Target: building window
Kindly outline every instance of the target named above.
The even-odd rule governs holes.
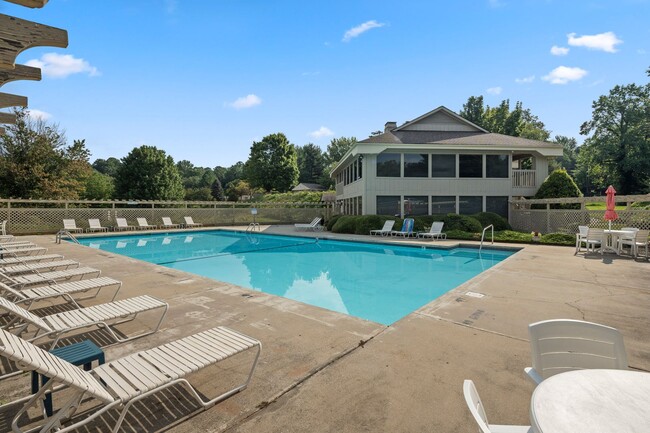
[[[428,154],[410,154],[406,153],[408,154],[404,154],[404,177],[428,177]]]
[[[404,196],[404,214],[413,216],[422,215],[428,215],[428,196]]]
[[[431,211],[432,215],[441,214],[456,213],[456,196],[432,196],[431,199],[432,206]]]
[[[507,196],[486,196],[486,212],[492,212],[497,214],[507,219],[508,219],[509,207],[508,201],[509,197]]]
[[[508,155],[486,155],[486,177],[491,178],[509,178],[509,159]]]
[[[358,159],[358,178],[361,179],[362,177],[362,176],[363,156],[361,154]]]
[[[483,178],[483,160],[482,155],[459,155],[459,177],[464,178]]]
[[[459,214],[469,215],[478,213],[482,211],[482,203],[483,199],[482,196],[459,196]]]
[[[456,178],[456,155],[432,154],[431,157],[431,177],[443,177]]]
[[[390,215],[399,217],[401,215],[400,202],[400,196],[376,196],[376,211],[377,215]]]
[[[401,154],[386,153],[382,153],[377,155],[377,177],[400,177]]]

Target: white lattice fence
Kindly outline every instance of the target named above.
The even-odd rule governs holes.
[[[604,202],[604,198],[595,197],[593,198],[560,199],[554,202],[552,199],[542,200],[515,201],[511,202],[510,223],[513,229],[521,231],[538,231],[544,233],[556,232],[573,234],[578,232],[578,225],[584,225],[596,228],[608,228],[609,222],[604,219],[605,210],[589,210],[585,207],[585,203],[592,202]],[[617,202],[628,202],[627,209],[617,210],[618,218],[611,223],[612,228],[617,229],[624,227],[635,227],[641,229],[650,229],[650,210],[632,207],[630,203],[640,201],[650,201],[650,196],[623,196],[617,198]],[[583,209],[550,209],[554,205],[575,204]],[[548,205],[549,209],[530,209],[536,205]]]
[[[55,201],[0,200],[4,207],[0,207],[0,220],[8,220],[7,229],[9,233],[18,234],[54,233],[61,229],[63,219],[75,219],[78,228],[88,228],[88,218],[98,218],[104,227],[112,227],[116,225],[115,218],[119,217],[126,218],[129,224],[136,226],[136,218],[146,218],[149,224],[156,225],[162,224],[162,217],[170,217],[175,224],[183,224],[185,216],[191,216],[195,222],[210,226],[237,225],[247,225],[254,220],[250,209],[257,204],[227,203],[220,203],[216,205],[212,203],[160,202],[147,202],[142,204],[123,202],[77,202]],[[288,224],[296,222],[308,222],[316,216],[325,216],[327,212],[326,205],[315,203],[305,204],[265,203],[258,208],[256,222],[264,224]]]

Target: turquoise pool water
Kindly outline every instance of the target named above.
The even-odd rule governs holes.
[[[202,231],[188,233],[146,234],[78,239],[81,244],[153,263],[276,295],[384,324],[389,325],[510,256],[514,251],[484,249],[480,254],[477,249],[457,248],[451,250],[317,239],[223,231]]]

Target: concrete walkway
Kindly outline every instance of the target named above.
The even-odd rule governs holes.
[[[250,387],[236,396],[171,428],[175,432],[467,432],[477,430],[462,397],[462,380],[473,379],[484,402],[491,424],[529,424],[528,407],[533,387],[524,375],[523,368],[530,365],[527,325],[535,321],[554,318],[584,319],[617,327],[624,335],[630,367],[650,372],[650,263],[607,255],[574,255],[574,248],[531,245],[473,279],[388,327],[304,304],[69,243],[55,245],[53,236],[32,236],[26,238],[49,248],[49,253],[59,253],[103,270],[102,274],[125,282],[119,298],[149,293],[170,303],[170,310],[160,333],[125,344],[107,347],[107,358],[112,359],[211,327],[226,325],[263,341],[262,357]],[[184,402],[162,398],[144,405],[127,418],[125,431],[158,431],[183,414]],[[213,395],[217,386],[239,370],[234,366],[203,371],[194,378],[206,395]],[[0,392],[18,393],[20,378],[10,382],[0,382]],[[336,236],[329,233],[300,233],[309,236],[371,240],[366,236]],[[268,233],[296,234],[292,227],[262,227]],[[111,420],[103,418],[92,431],[103,431]],[[435,242],[450,246],[457,241]],[[479,293],[482,297],[468,296],[466,292]]]

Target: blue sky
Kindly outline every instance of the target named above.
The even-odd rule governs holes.
[[[333,137],[354,136],[361,140],[390,120],[403,124],[441,105],[458,112],[468,97],[482,95],[491,107],[506,99],[521,101],[555,134],[575,137],[581,144],[580,125],[591,118],[591,103],[617,84],[648,83],[645,72],[650,66],[650,0],[566,0],[346,1],[110,0],[52,0],[42,9],[28,9],[0,1],[1,13],[68,30],[69,48],[34,47],[23,52],[16,63],[43,67],[42,82],[17,81],[6,84],[0,91],[29,97],[29,109],[66,129],[68,140],[84,139],[94,158],[125,157],[132,148],[145,144],[156,146],[179,160],[186,159],[198,166],[228,166],[248,158],[251,144],[269,134],[282,131],[296,146],[312,142],[324,149]]]

